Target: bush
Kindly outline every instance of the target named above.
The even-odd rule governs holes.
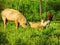
[[[40,19],[46,20],[47,16],[47,12],[43,12],[41,16],[40,14]]]
[[[40,6],[39,8],[40,4],[39,0],[38,1],[36,0],[31,1],[33,0],[28,1],[30,0],[24,0],[26,1],[22,0],[17,1],[19,0],[5,0],[7,1],[3,0],[1,1],[2,7],[2,9],[10,8],[15,9],[21,12],[21,14],[22,12],[24,16],[25,16],[27,20],[32,21],[37,21],[41,19],[42,17],[45,21],[46,20],[47,12],[50,11],[52,12],[53,16],[53,20],[56,20],[56,14],[59,15],[55,12],[59,11],[60,7],[59,5],[60,1],[58,0],[59,1],[55,0],[57,1],[52,0],[48,0],[44,1],[44,0],[42,2],[42,16],[40,16],[39,12],[40,14]],[[1,8],[1,7],[0,6],[0,8]]]
[[[22,42],[22,38],[21,40],[20,38],[16,40],[15,45],[26,45],[26,44],[23,40]]]
[[[3,7],[4,9],[9,8],[15,9],[21,12],[22,14],[23,12],[23,15],[28,19],[26,20],[32,21],[36,21],[40,19],[39,12],[39,1],[34,1],[24,0],[26,1],[22,0],[17,1],[19,0],[5,0],[7,1],[3,0],[4,4],[3,2]]]
[[[6,39],[6,34],[2,32],[0,32],[0,45],[9,45],[9,42],[7,38]]]
[[[50,36],[48,40],[47,38],[46,45],[59,45],[58,38],[54,36],[51,36],[51,38]]]

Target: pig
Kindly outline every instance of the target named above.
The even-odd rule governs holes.
[[[31,27],[32,28],[36,28],[40,30],[41,29],[46,27],[46,25],[51,21],[48,20],[44,22],[43,21],[42,19],[40,24],[33,22],[29,22],[29,23]]]
[[[43,27],[39,24],[34,22],[29,22],[29,23],[32,29],[33,28],[38,29],[38,30],[42,28]]]
[[[14,21],[16,25],[16,28],[18,28],[18,22],[24,29],[26,27],[27,21],[25,17],[24,18],[23,14],[18,11],[14,9],[8,9],[10,8],[4,10],[1,12],[3,23],[4,21],[4,29],[6,26],[6,20]]]

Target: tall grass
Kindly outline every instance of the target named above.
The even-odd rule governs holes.
[[[4,30],[4,28],[3,28],[3,23],[2,22],[0,23],[0,33],[4,33],[0,36],[0,38],[2,40],[3,43],[0,44],[5,44],[5,45],[48,45],[49,44],[49,45],[56,45],[56,44],[59,45],[60,44],[59,42],[60,42],[59,40],[60,40],[60,38],[59,38],[60,36],[59,36],[60,35],[60,31],[59,30],[60,28],[59,27],[60,25],[57,23],[55,25],[54,23],[51,23],[50,27],[46,27],[46,29],[38,30],[37,29],[34,29],[29,26],[29,25],[27,25],[27,28],[23,28],[20,26],[18,27],[18,29],[15,28],[15,23],[14,22],[9,22],[7,23],[7,28]],[[3,35],[5,35],[6,37],[3,38]],[[3,41],[2,39],[4,39]],[[5,41],[5,39],[7,40]],[[6,42],[7,41],[7,43]],[[55,26],[55,27],[54,26]],[[1,42],[1,41],[0,41]],[[5,41],[5,42],[4,41]]]
[[[45,29],[41,29],[41,30],[31,28],[28,24],[27,27],[28,28],[22,28],[20,25],[17,30],[15,27],[15,23],[13,22],[7,22],[7,27],[5,30],[4,27],[3,23],[4,22],[0,21],[0,45],[60,45],[60,23],[54,23],[52,22],[48,28],[48,25]],[[36,21],[40,20],[39,11],[39,1],[35,0],[34,1],[30,0],[2,0],[1,2],[0,0],[0,5],[2,5],[2,9],[11,8],[15,9],[21,12],[22,13],[23,13],[27,20],[32,21]],[[46,12],[44,12],[43,15],[42,15],[44,19],[46,18],[45,14],[46,16]],[[55,11],[51,11],[54,13],[55,15]],[[0,20],[2,20],[1,18]],[[1,11],[0,10],[0,12],[1,12]],[[58,15],[59,15],[59,14],[58,13]],[[54,17],[54,19],[55,19],[55,18]]]

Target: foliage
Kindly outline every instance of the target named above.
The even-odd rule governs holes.
[[[27,24],[27,28],[22,28],[20,25],[18,29],[15,28],[15,23],[13,22],[9,22],[7,23],[7,27],[4,31],[3,24],[3,22],[1,20],[2,20],[0,15],[0,44],[1,45],[60,45],[60,23],[51,22],[50,26],[48,28],[48,26],[44,29],[39,30],[37,29],[33,29],[28,25]],[[36,21],[36,22],[42,18],[42,19],[46,20],[46,18],[48,14],[48,12],[51,12],[53,16],[53,21],[54,21],[58,20],[58,17],[59,19],[60,17],[60,0],[42,0],[42,15],[38,14],[40,13],[40,9],[39,8],[40,4],[39,0],[38,1],[36,0],[1,0],[0,3],[0,12],[4,9],[8,8],[12,8],[17,10],[21,12],[22,14],[23,12],[23,14],[26,18],[28,21]]]
[[[41,16],[40,14],[40,19],[46,20],[47,16],[47,12],[44,12],[44,14],[43,12]]]
[[[34,20],[35,21],[39,20],[40,16],[39,15],[39,1],[34,1],[24,0],[26,1],[22,0],[7,0],[5,1],[6,0],[2,1],[4,2],[3,7],[4,9],[8,8],[12,8],[17,10],[24,14],[24,15],[27,19],[27,20],[32,21]],[[37,3],[37,4],[36,5],[36,3]],[[36,15],[37,15],[37,16],[36,17]],[[33,16],[34,16],[34,17],[33,18]],[[28,18],[28,17],[29,17],[30,18]]]
[[[47,43],[46,45],[59,45],[58,38],[54,36],[52,36],[47,40],[46,44]],[[52,42],[53,42],[53,43],[52,44]]]
[[[46,20],[47,12],[50,11],[53,13],[53,20],[56,20],[56,18],[60,17],[56,15],[58,15],[58,11],[60,11],[60,0],[54,0],[56,1],[52,0],[42,0],[42,16],[40,14],[40,4],[39,0],[38,1],[36,0],[24,0],[26,1],[22,0],[5,0],[7,1],[3,0],[1,2],[0,0],[0,4],[1,8],[0,6],[0,12],[2,9],[11,8],[15,9],[21,12],[22,14],[23,12],[23,14],[26,18],[28,21],[37,21],[41,19],[42,18],[45,20]],[[57,12],[57,13],[56,14],[56,12]],[[29,17],[29,18],[28,19],[28,17]]]
[[[33,28],[30,28],[30,26],[28,24],[26,28],[23,28],[19,26],[18,29],[15,28],[15,23],[14,22],[9,22],[7,23],[7,28],[4,30],[4,28],[3,28],[3,23],[2,22],[0,23],[0,33],[2,37],[0,37],[1,39],[4,39],[4,41],[2,40],[4,42],[3,44],[6,42],[5,40],[9,41],[6,44],[10,44],[10,45],[59,45],[59,41],[60,41],[60,24],[59,23],[56,23],[56,24],[52,22],[51,23],[49,27],[47,26],[45,29],[38,30],[38,29],[33,29]],[[54,26],[56,26],[54,27]],[[2,32],[2,33],[1,32]],[[0,40],[1,41],[1,40]],[[5,42],[4,42],[5,41]],[[0,43],[1,44],[1,43]]]
[[[47,9],[49,10],[53,10],[57,11],[60,10],[60,0],[54,0],[56,1],[52,0],[49,0],[47,3],[47,7],[48,5]],[[48,9],[48,7],[49,7],[49,8]]]
[[[0,32],[0,45],[8,45],[9,43],[8,39],[6,38],[6,34],[2,32]]]

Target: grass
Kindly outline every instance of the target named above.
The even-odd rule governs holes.
[[[5,45],[44,45],[45,44],[45,45],[48,45],[49,42],[49,45],[51,44],[54,44],[54,45],[57,44],[60,45],[58,42],[58,41],[60,42],[59,40],[60,40],[60,23],[53,23],[52,21],[49,27],[47,26],[46,29],[38,30],[37,29],[33,29],[28,24],[26,28],[23,28],[20,26],[18,27],[18,29],[15,28],[15,23],[14,22],[9,22],[7,23],[7,28],[4,30],[3,22],[0,23],[0,33],[1,33],[0,37],[2,37],[2,38],[0,38],[1,40],[3,40],[3,41],[0,41],[0,43],[2,45],[2,44],[5,44]],[[51,41],[51,39],[55,39]],[[6,35],[4,36],[4,35]],[[54,36],[52,37],[52,36]],[[1,43],[1,42],[3,42]],[[6,37],[5,36],[6,36]],[[4,37],[4,38],[3,38]],[[56,38],[57,37],[57,38]],[[4,40],[3,39],[4,39]],[[7,41],[7,42],[6,41]],[[53,42],[54,41],[54,42]],[[52,43],[53,42],[53,43]]]

